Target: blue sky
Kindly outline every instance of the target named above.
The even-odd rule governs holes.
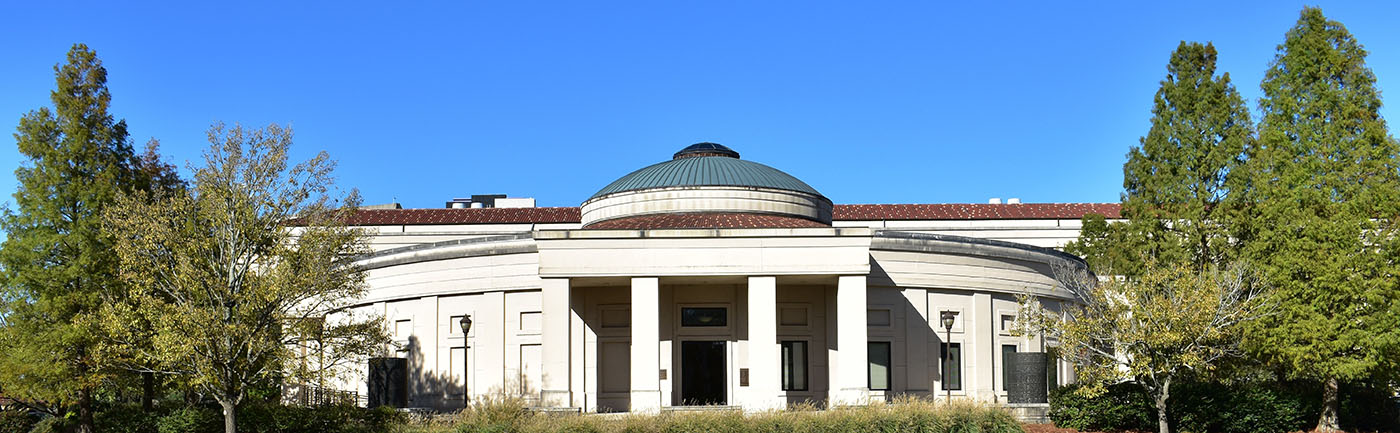
[[[756,1],[552,2],[188,2],[157,4],[110,2],[26,2],[7,5],[0,40],[0,191],[13,192],[16,182],[9,172],[21,163],[11,135],[22,113],[47,105],[55,65],[75,41],[92,46],[108,68],[114,115],[126,119],[136,144],[159,137],[165,154],[180,166],[200,159],[209,125],[217,121],[255,126],[289,122],[296,131],[295,157],[303,159],[323,149],[339,161],[339,185],[359,188],[368,203],[401,202],[407,207],[440,207],[449,198],[490,192],[537,198],[542,206],[575,206],[616,177],[658,161],[692,142],[715,141],[732,147],[749,159],[782,169],[808,182],[837,203],[957,203],[1018,196],[1027,202],[1117,202],[1125,153],[1147,130],[1151,102],[1170,52],[1182,40],[1215,42],[1221,65],[1255,108],[1259,80],[1304,3],[1285,2],[798,2]],[[1324,14],[1345,24],[1370,51],[1369,61],[1383,91],[1400,87],[1400,2],[1322,2]],[[1395,100],[1382,113],[1395,120]]]

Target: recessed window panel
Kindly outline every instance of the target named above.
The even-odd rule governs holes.
[[[1011,357],[1007,355],[1017,353],[1017,345],[1002,345],[1002,390],[1005,391],[1008,389],[1008,385],[1011,378],[1011,370],[1007,361]]]
[[[727,312],[726,308],[720,307],[683,307],[681,313],[681,325],[688,327],[722,327],[727,326]]]
[[[782,359],[782,389],[786,391],[808,391],[807,378],[807,341],[785,341],[781,343]]]
[[[868,326],[887,327],[891,325],[891,311],[888,309],[871,309],[867,311],[867,322]]]
[[[868,359],[869,367],[868,374],[869,390],[889,390],[891,382],[891,342],[868,342]]]
[[[941,383],[944,390],[961,390],[961,363],[962,359],[960,347],[960,343],[944,343],[942,347],[941,359],[943,376]]]

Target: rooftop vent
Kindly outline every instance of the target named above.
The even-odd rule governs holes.
[[[1021,200],[1018,198],[1008,198],[1006,202],[1006,204],[1021,204]]]
[[[468,198],[454,198],[445,204],[446,208],[460,209],[469,208],[531,208],[535,207],[535,198],[509,198],[504,194],[490,194],[488,195],[473,195]]]
[[[988,200],[988,204],[1002,204],[1002,202],[1001,198],[991,198]]]

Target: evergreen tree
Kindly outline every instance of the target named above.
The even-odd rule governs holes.
[[[1227,176],[1244,162],[1243,151],[1252,139],[1252,125],[1242,97],[1231,83],[1228,73],[1216,75],[1217,52],[1213,45],[1182,41],[1170,56],[1166,75],[1154,97],[1150,130],[1130,152],[1124,167],[1123,222],[1108,223],[1099,215],[1086,216],[1080,238],[1066,247],[1067,251],[1083,255],[1099,273],[1129,278],[1100,285],[1081,277],[1078,290],[1072,282],[1065,282],[1084,302],[1073,323],[1058,323],[1051,332],[1084,349],[1075,370],[1090,383],[1113,383],[1127,378],[1140,385],[1154,398],[1161,433],[1169,432],[1168,409],[1172,381],[1190,372],[1203,373],[1213,370],[1216,363],[1236,354],[1239,338],[1237,328],[1261,314],[1256,289],[1241,266],[1232,266],[1234,278],[1221,278],[1231,257],[1226,220]],[[1093,353],[1095,343],[1114,342],[1116,351]]]
[[[114,291],[119,282],[112,239],[104,234],[100,215],[119,195],[139,185],[135,154],[129,142],[125,121],[116,121],[108,111],[111,97],[106,84],[106,71],[94,52],[80,43],[67,52],[67,64],[55,66],[57,89],[50,94],[54,109],[42,108],[24,115],[15,136],[20,151],[29,160],[16,171],[19,186],[14,196],[17,209],[5,209],[2,225],[8,236],[0,248],[0,318],[0,385],[8,395],[33,403],[44,402],[56,413],[76,404],[81,429],[91,432],[93,392],[110,372],[96,362],[92,349],[97,339],[95,314],[104,293]]]
[[[1154,98],[1153,116],[1148,134],[1129,153],[1124,169],[1123,213],[1129,220],[1145,226],[1143,231],[1160,239],[1154,259],[1161,261],[1185,261],[1200,269],[1227,259],[1228,245],[1221,204],[1227,196],[1226,175],[1243,162],[1243,151],[1253,134],[1251,121],[1243,99],[1232,84],[1228,72],[1216,77],[1217,51],[1212,44],[1182,42],[1172,54],[1167,74]]]
[[[1324,385],[1324,408],[1318,424],[1320,430],[1338,429],[1339,382],[1366,378],[1394,367],[1400,336],[1400,293],[1397,276],[1395,216],[1400,209],[1400,150],[1379,114],[1381,103],[1374,76],[1364,61],[1367,52],[1340,23],[1328,20],[1318,8],[1304,8],[1296,25],[1288,32],[1262,83],[1260,138],[1249,150],[1249,166],[1239,173],[1238,189],[1244,199],[1236,230],[1247,258],[1259,265],[1278,297],[1279,312],[1252,331],[1256,351],[1295,377],[1318,380]]]
[[[1146,262],[1188,263],[1198,270],[1223,262],[1230,257],[1223,203],[1227,196],[1227,174],[1243,162],[1243,150],[1252,137],[1251,121],[1243,99],[1232,84],[1228,73],[1216,75],[1217,50],[1210,43],[1181,42],[1171,55],[1165,77],[1155,95],[1150,129],[1139,145],[1131,149],[1124,167],[1124,192],[1122,196],[1122,215],[1126,222],[1106,223],[1101,216],[1086,216],[1080,239],[1067,246],[1065,250],[1084,256],[1099,273],[1132,277],[1142,273]]]

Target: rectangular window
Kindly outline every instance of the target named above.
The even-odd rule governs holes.
[[[727,326],[727,321],[726,308],[720,307],[684,307],[681,312],[681,322],[682,326],[691,327],[722,327]]]
[[[807,341],[785,341],[781,343],[782,371],[782,390],[787,391],[808,391],[807,357]]]
[[[1054,351],[1052,349],[1051,353],[1047,358],[1047,383],[1050,391],[1059,387],[1058,376],[1059,361],[1057,356],[1054,355]]]
[[[868,374],[868,384],[870,390],[890,390],[891,378],[891,342],[868,342],[868,361],[869,365]]]
[[[1017,345],[1002,345],[1002,360],[1001,364],[1002,370],[1002,390],[1005,391],[1008,389],[1008,385],[1011,379],[1011,370],[1007,362],[1009,358],[1008,354],[1013,354],[1017,352]]]
[[[943,390],[961,390],[961,356],[960,343],[945,343],[942,348],[941,360],[943,367],[942,371],[943,375],[942,386]]]

